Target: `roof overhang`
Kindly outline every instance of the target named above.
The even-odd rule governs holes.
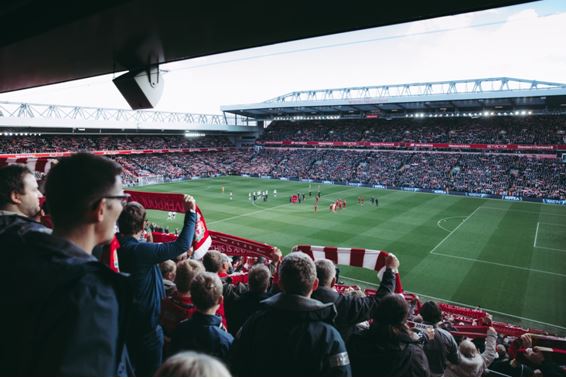
[[[157,64],[300,39],[425,19],[529,2],[525,0],[462,0],[449,2],[436,0],[418,2],[407,0],[365,2],[362,6],[355,3],[342,3],[338,6],[328,2],[308,1],[288,1],[276,5],[262,1],[236,1],[219,3],[214,1],[155,0],[5,0],[0,3],[0,93],[145,67],[148,63]]]

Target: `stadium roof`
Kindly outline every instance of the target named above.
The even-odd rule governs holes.
[[[222,111],[261,120],[299,119],[312,118],[372,118],[383,117],[387,118],[406,117],[417,115],[454,115],[464,113],[476,116],[480,112],[509,113],[529,111],[535,114],[561,113],[566,111],[566,84],[504,77],[494,78],[373,86],[349,88],[297,91],[261,103],[223,106]]]
[[[326,2],[290,0],[276,4],[258,0],[225,2],[172,0],[45,0],[2,0],[0,6],[0,93],[145,67],[149,64],[162,63],[300,39],[425,19],[530,2],[526,0],[463,0],[448,2],[439,0],[419,1],[405,0],[334,4]]]

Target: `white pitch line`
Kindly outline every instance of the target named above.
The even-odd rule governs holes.
[[[256,214],[274,209],[286,206],[288,206],[288,202],[274,207],[265,208],[255,211],[234,216],[229,217],[224,219],[214,221],[207,223],[207,225],[211,225],[227,221],[234,219],[251,215]],[[348,188],[343,190],[323,195],[320,197],[331,196],[335,194],[353,190],[357,188]]]
[[[443,230],[448,231],[446,232],[450,232],[453,230],[450,230],[441,226],[440,223],[449,219],[460,218],[464,218],[467,216],[451,216],[453,217],[448,217],[441,219],[437,221],[437,226]]]
[[[537,222],[536,230],[535,235],[534,241],[533,243],[533,247],[535,248],[537,247],[536,244],[538,236],[539,226],[540,222]]]
[[[448,229],[443,227],[440,225],[440,221],[441,221],[443,220],[440,220],[437,222],[437,226],[441,229],[448,232],[450,232],[452,231]]]
[[[454,229],[435,246],[429,253],[432,253],[441,245],[457,230],[472,216],[482,207],[478,207],[470,214]]]
[[[502,312],[495,310],[481,307],[481,309],[487,311],[491,313],[499,314],[504,316],[511,317],[531,322],[549,326],[564,330],[566,330],[566,327],[544,322],[515,315]],[[428,295],[419,293],[412,291],[407,291],[417,295],[436,300],[461,306],[476,308],[470,305],[458,302],[451,300],[444,299],[433,296]],[[373,286],[374,287],[378,287],[378,284],[369,282],[340,275],[340,277],[347,280],[361,283]]]
[[[549,275],[553,275],[562,277],[566,278],[566,274],[559,273],[529,268],[519,266],[511,265],[500,263],[488,261],[471,258],[456,256],[447,254],[437,253],[432,252],[432,255],[444,256],[445,257],[473,262],[488,264],[504,267],[511,268],[524,271],[535,272]]]

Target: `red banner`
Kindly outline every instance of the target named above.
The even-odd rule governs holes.
[[[566,145],[540,145],[518,144],[461,144],[439,143],[423,143],[401,142],[374,142],[360,141],[356,142],[328,141],[296,141],[284,140],[282,141],[267,141],[259,142],[268,145],[312,146],[329,147],[375,147],[398,148],[423,148],[446,149],[460,149],[483,150],[524,150],[551,151],[566,150]]]
[[[165,193],[161,193],[126,190],[124,192],[129,194],[132,198],[129,200],[138,202],[144,206],[144,208],[149,209],[167,211],[185,213],[184,200],[184,194]]]
[[[268,259],[272,259],[275,248],[269,245],[263,243],[224,233],[208,230],[212,238],[212,244],[210,249],[217,250],[230,256],[242,256],[263,257]],[[153,242],[168,242],[175,241],[177,237],[175,234],[169,233],[165,233],[153,232]]]
[[[263,243],[224,233],[213,231],[209,231],[212,238],[212,244],[211,249],[220,251],[230,256],[243,256],[264,257],[268,259],[271,259],[274,252],[275,248],[269,245]]]

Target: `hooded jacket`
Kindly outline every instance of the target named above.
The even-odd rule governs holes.
[[[231,368],[234,376],[351,376],[351,370],[344,342],[336,329],[331,325],[336,315],[334,304],[325,304],[303,296],[280,293],[260,302],[266,308],[256,313],[245,323],[232,346],[231,357]]]
[[[28,232],[24,236],[12,233],[5,233],[0,236],[0,244],[3,250],[3,263],[0,267],[0,297],[3,303],[1,317],[4,327],[0,351],[0,375],[7,376],[124,376],[130,374],[131,370],[124,345],[126,312],[129,301],[129,287],[126,276],[113,272],[77,246],[63,239],[41,232]],[[13,284],[25,280],[25,284],[14,290]]]
[[[405,333],[400,334],[394,338],[392,338],[380,333],[374,324],[370,329],[358,334],[353,334],[348,344],[352,364],[353,376],[401,376],[405,377],[412,376],[430,376],[430,371],[427,358],[423,350],[411,336]]]

